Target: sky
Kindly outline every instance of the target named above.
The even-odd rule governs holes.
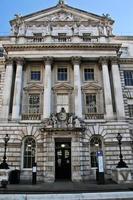
[[[113,33],[116,35],[132,35],[133,37],[133,0],[66,0],[65,2],[69,5],[92,13],[100,15],[109,13],[111,17],[115,20],[114,29]],[[0,0],[0,35],[9,35],[10,33],[10,26],[9,21],[14,18],[15,13],[16,14],[20,14],[23,16],[41,10],[54,6],[58,3],[58,0]]]

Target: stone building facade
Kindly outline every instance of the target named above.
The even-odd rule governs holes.
[[[72,181],[95,180],[97,164],[96,152],[100,150],[103,152],[105,177],[106,179],[111,177],[111,170],[116,167],[119,159],[119,147],[116,137],[119,132],[122,136],[122,149],[123,157],[129,168],[133,168],[133,154],[132,150],[133,132],[133,125],[132,121],[133,117],[133,37],[119,36],[113,35],[113,26],[114,22],[108,14],[100,16],[66,5],[62,0],[56,6],[25,16],[16,15],[15,19],[10,22],[12,30],[12,35],[0,37],[0,157],[2,162],[4,151],[4,138],[7,133],[10,138],[7,149],[7,161],[10,167],[18,168],[21,172],[21,180],[30,180],[32,175],[32,166],[35,161],[37,164],[37,176],[38,180],[48,182],[63,179],[68,179]]]

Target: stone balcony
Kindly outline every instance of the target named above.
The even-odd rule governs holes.
[[[87,113],[89,114],[85,114],[85,119],[90,120],[95,120],[104,119],[104,114],[102,113]]]

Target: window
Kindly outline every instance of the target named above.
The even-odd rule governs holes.
[[[58,81],[67,81],[68,77],[68,72],[67,68],[63,67],[65,68],[58,68],[57,71],[57,77]]]
[[[86,94],[86,105],[87,113],[96,113],[97,112],[96,103],[96,94]]]
[[[91,33],[83,33],[83,41],[87,42],[91,41]]]
[[[133,104],[129,104],[131,105],[128,105],[129,115],[129,117],[133,117]]]
[[[127,70],[129,71],[124,71],[124,75],[125,85],[128,86],[133,86],[133,71],[131,71]]]
[[[67,113],[69,112],[69,101],[68,94],[57,94],[57,112],[58,114],[61,110],[61,108],[64,108]]]
[[[85,68],[84,71],[84,79],[85,81],[89,81],[94,80],[94,69],[92,68]]]
[[[33,33],[33,36],[38,37],[42,37],[42,33]]]
[[[98,166],[97,159],[97,155],[96,155],[99,150],[102,150],[102,142],[100,138],[101,137],[95,136],[93,136],[90,141],[90,151],[91,163],[91,167],[97,167]]]
[[[61,42],[66,42],[67,39],[66,34],[67,33],[58,33],[58,41]]]
[[[29,97],[29,113],[33,113],[31,114],[36,113],[40,113],[40,94],[30,94]]]
[[[27,137],[24,141],[24,146],[23,161],[23,167],[26,168],[32,168],[33,165],[35,161],[36,144],[34,139],[31,137]]]
[[[31,67],[31,72],[30,76],[32,77],[30,77],[32,81],[40,81],[41,77],[41,74],[40,67],[33,67],[35,66]]]

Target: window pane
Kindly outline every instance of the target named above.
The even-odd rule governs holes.
[[[38,94],[30,94],[29,97],[29,113],[40,113],[40,95]]]
[[[93,136],[90,141],[90,151],[91,163],[91,167],[98,167],[97,156],[98,155],[96,155],[99,150],[102,150],[102,142],[100,138],[96,136]]]
[[[35,161],[35,153],[36,147],[35,140],[33,138],[29,137],[24,141],[24,152],[23,156],[24,162],[23,161],[24,166],[22,167],[27,168],[32,168],[33,164]]]
[[[40,81],[41,72],[40,71],[40,67],[31,67],[31,80],[38,81]]]
[[[85,81],[94,80],[94,69],[90,68],[85,68],[84,71],[84,79]]]
[[[128,105],[129,113],[129,117],[133,117],[133,105]]]
[[[96,103],[96,94],[86,94],[86,103],[87,113],[96,113],[97,112]]]
[[[68,94],[57,94],[57,112],[60,112],[62,107],[63,108],[64,108],[66,112],[69,112],[69,99]]]
[[[58,68],[57,74],[58,73],[57,75],[58,81],[67,81],[67,68]]]
[[[125,85],[128,86],[133,86],[133,71],[131,71],[127,70],[129,71],[124,71],[124,75]]]

